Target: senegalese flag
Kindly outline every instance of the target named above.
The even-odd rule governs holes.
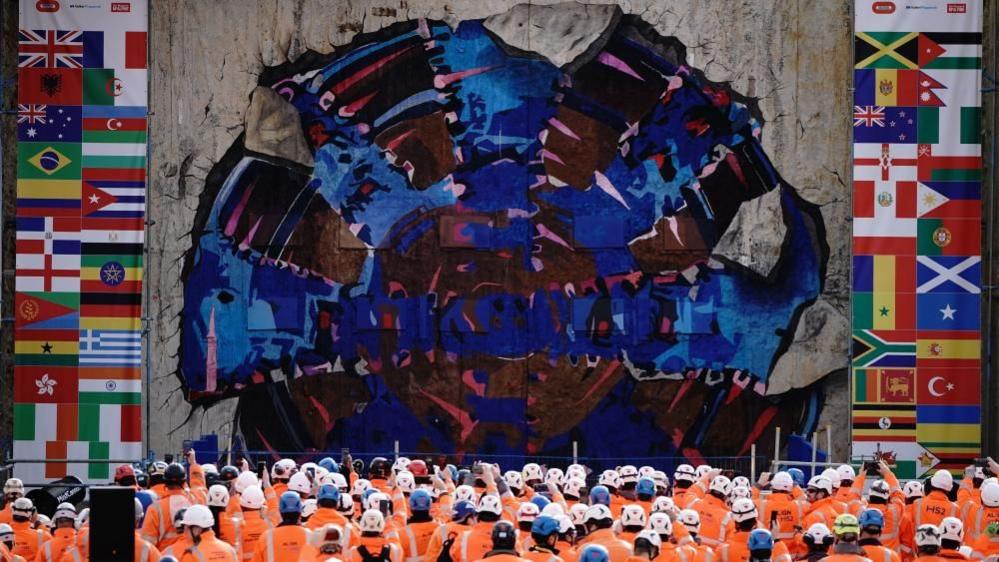
[[[855,328],[881,330],[911,329],[915,328],[915,257],[887,255],[865,256],[856,255],[854,259],[854,301],[853,308]]]

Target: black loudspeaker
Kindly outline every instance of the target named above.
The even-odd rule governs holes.
[[[105,562],[133,562],[135,546],[135,524],[134,489],[130,487],[105,486],[90,488],[89,540],[90,547],[89,560]]]
[[[26,495],[34,504],[39,513],[52,517],[58,504],[66,502],[78,505],[85,499],[86,489],[78,478],[74,476],[69,476],[53,481],[49,487],[39,488],[29,491]]]

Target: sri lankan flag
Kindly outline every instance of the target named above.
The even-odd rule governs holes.
[[[855,369],[853,382],[854,404],[884,404],[888,403],[911,404],[916,403],[916,374],[915,369]]]

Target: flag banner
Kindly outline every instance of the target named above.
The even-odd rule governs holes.
[[[137,459],[142,458],[142,287],[146,197],[148,0],[61,2],[19,1],[16,134],[18,144],[15,227],[14,372],[14,457],[78,460]],[[43,475],[50,480],[71,474],[88,481],[106,482],[111,476],[108,463],[66,462],[46,464]],[[36,467],[24,464],[22,477],[37,480]],[[948,218],[943,212],[930,218]]]
[[[852,406],[853,459],[879,452],[893,459],[912,479],[937,468],[957,471],[981,454],[981,371],[982,203],[981,102],[983,15],[983,1],[923,0],[917,4],[880,0],[855,0],[854,26],[853,163]]]

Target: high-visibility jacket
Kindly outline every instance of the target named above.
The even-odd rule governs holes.
[[[12,522],[12,502],[8,502],[0,511],[0,523],[4,523],[9,524]]]
[[[656,557],[655,562],[696,562],[698,558],[698,551],[695,545],[691,544],[681,545],[674,545],[670,543],[664,543],[660,550],[659,556]]]
[[[773,533],[773,538],[777,541],[785,541],[793,539],[803,520],[806,512],[806,506],[801,502],[795,501],[789,493],[775,492],[768,495],[761,495],[756,503],[760,522]],[[775,523],[775,528],[771,528],[771,520]]]
[[[472,528],[467,525],[455,522],[449,522],[440,526],[430,539],[424,558],[424,562],[436,562],[443,549],[443,546],[449,538],[455,541],[467,530]]]
[[[450,552],[451,559],[455,562],[472,562],[481,558],[492,549],[492,544],[491,533],[494,523],[492,522],[478,522],[457,536],[451,547]]]
[[[420,562],[427,551],[430,541],[434,534],[440,526],[438,522],[431,519],[430,521],[408,523],[400,528],[400,537],[402,545],[403,560],[406,562]]]
[[[319,507],[315,513],[310,517],[305,527],[311,530],[318,529],[328,524],[334,524],[339,526],[346,531],[346,528],[351,525],[351,522],[335,508]]]
[[[89,559],[89,551],[83,551],[77,546],[73,546],[66,549],[61,559],[61,562],[87,562]]]
[[[938,490],[932,490],[924,497],[916,499],[910,506],[909,512],[903,519],[900,531],[901,535],[900,539],[903,553],[915,553],[914,537],[916,529],[921,525],[926,524],[939,525],[945,517],[956,517],[958,513],[958,506],[949,500],[946,494]]]
[[[191,544],[187,546],[184,550],[178,553],[178,562],[238,562],[237,553],[233,547],[216,537],[213,531],[209,530],[203,532],[197,545]]]
[[[536,545],[522,552],[522,559],[523,558],[531,562],[564,562],[563,558],[551,550]]]
[[[695,553],[695,555],[691,562],[714,562],[716,559],[714,549],[706,545],[701,544],[697,542],[691,537],[692,541],[686,545],[689,548]]]
[[[59,562],[67,548],[75,546],[77,535],[75,528],[58,528],[54,530],[51,538],[43,544],[35,558],[36,562]]]
[[[242,523],[242,519],[237,519],[232,517],[224,510],[216,514],[219,529],[216,537],[237,549],[238,554],[236,531],[236,526]]]
[[[716,558],[721,562],[747,562],[750,557],[750,552],[748,546],[750,531],[736,531],[727,538],[725,542],[715,549]],[[792,562],[792,559],[786,546],[780,542],[775,542],[771,557],[772,562]]]
[[[309,531],[300,525],[283,525],[269,529],[258,539],[252,559],[253,562],[297,562],[302,549],[308,540]]]
[[[161,557],[172,556],[179,560],[183,552],[194,544],[189,534],[186,533],[179,536],[179,538],[172,544],[161,551]]]
[[[823,562],[875,562],[859,554],[849,554],[845,553],[843,554],[830,554],[821,560]]]
[[[949,562],[948,560],[938,555],[921,555],[914,558],[914,562]]]
[[[402,562],[402,551],[398,544],[384,537],[361,537],[360,544],[351,548],[348,556],[344,562],[365,562],[364,552],[370,557],[379,558],[383,552],[390,562]]]
[[[709,494],[694,502],[690,507],[700,514],[700,528],[699,537],[703,544],[713,547],[720,545],[734,530],[734,523],[728,507],[722,500],[713,495]]]
[[[242,519],[235,520],[234,533],[236,539],[236,543],[235,547],[243,560],[248,561],[253,559],[260,537],[266,532],[275,527],[269,519],[264,517],[260,510],[248,510],[243,512]]]
[[[975,541],[984,534],[986,528],[992,523],[999,522],[999,507],[989,507],[978,505],[969,511],[964,522],[965,536],[965,543],[969,544]]]
[[[970,559],[967,556],[957,550],[952,549],[942,548],[937,555],[949,561],[966,561]]]
[[[161,556],[161,554],[155,546],[143,539],[137,530],[135,533],[135,549],[134,562],[158,562]]]
[[[320,550],[320,548],[313,544],[306,544],[301,550],[298,562],[325,562],[332,558],[341,558],[344,554],[341,552],[329,552],[325,553]]]
[[[146,511],[141,532],[143,538],[162,550],[174,543],[179,536],[173,524],[175,514],[180,510],[189,507],[196,502],[188,491],[184,489],[169,489],[155,502],[150,505]]]
[[[687,508],[690,504],[699,499],[700,495],[696,494],[689,488],[674,488],[673,495],[674,503],[681,509]]]
[[[44,544],[51,536],[42,529],[33,529],[30,521],[13,521],[10,524],[14,532],[14,545],[11,551],[13,554],[21,556],[28,560],[34,560]]]
[[[884,525],[882,529],[882,533],[879,539],[882,545],[894,551],[898,551],[900,547],[900,536],[902,520],[904,519],[904,502],[893,494],[887,503],[871,503],[867,505],[867,509],[875,509],[881,512],[884,519]]]
[[[981,534],[977,540],[969,544],[974,552],[974,557],[977,559],[986,559],[991,556],[995,556],[999,555],[999,536],[991,537],[985,534]]]
[[[567,541],[560,540],[555,544],[558,551],[558,556],[565,562],[576,562],[578,558],[578,553],[574,546]]]
[[[885,546],[878,544],[866,544],[861,546],[868,558],[873,562],[902,562],[899,553]]]
[[[10,550],[9,550],[4,543],[0,543],[0,562],[26,562],[24,558],[20,556],[11,554]]]
[[[632,548],[630,544],[617,538],[611,528],[596,530],[584,537],[578,548],[580,552],[586,545],[593,544],[598,544],[604,546],[608,551],[610,555],[610,562],[626,562],[627,558],[632,555]]]

